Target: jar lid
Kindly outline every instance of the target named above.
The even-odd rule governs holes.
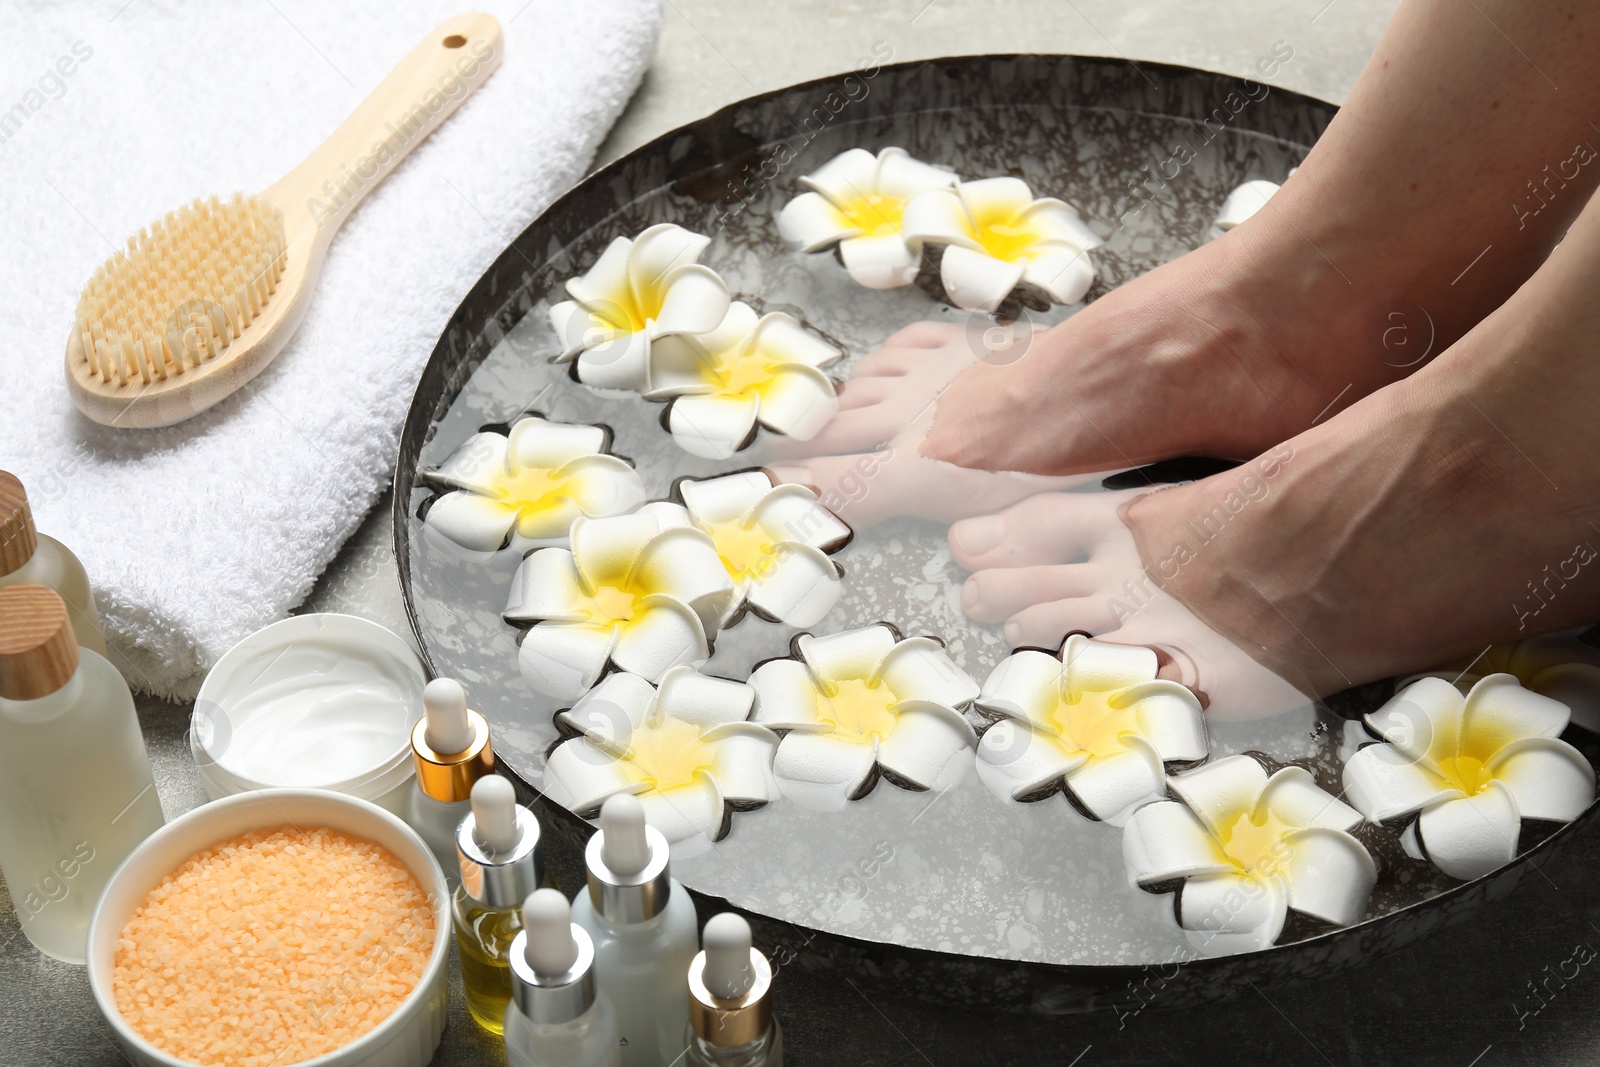
[[[79,664],[78,648],[64,601],[53,589],[42,585],[20,584],[0,590],[0,698],[17,701],[38,699],[57,691],[71,679]]]
[[[32,558],[37,546],[37,534],[24,488],[16,475],[0,470],[0,577],[18,570]]]

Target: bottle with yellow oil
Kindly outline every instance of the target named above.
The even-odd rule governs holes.
[[[453,896],[453,919],[467,1006],[476,1022],[494,1035],[503,1033],[505,1011],[513,993],[510,965],[511,945],[522,928],[520,909],[526,898],[544,883],[539,824],[532,811],[516,803],[513,785],[503,777],[490,775],[479,779],[471,788],[471,811],[461,822],[456,836],[462,883]]]

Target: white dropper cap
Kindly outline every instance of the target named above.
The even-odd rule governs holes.
[[[652,858],[652,853],[646,833],[646,820],[643,806],[637,798],[630,794],[616,794],[604,801],[600,813],[600,821],[603,838],[601,856],[607,868],[615,874],[631,877],[644,870]]]
[[[535,891],[527,898],[522,909],[523,928],[527,933],[524,956],[527,963],[539,977],[559,977],[572,969],[579,956],[578,946],[572,932],[570,904],[559,890],[546,888]]]
[[[423,695],[426,723],[424,738],[429,748],[440,754],[458,753],[469,747],[474,739],[474,732],[468,717],[468,711],[464,689],[456,680],[441,677],[429,682],[424,689]]]
[[[470,796],[478,843],[491,854],[507,853],[515,849],[521,839],[517,820],[514,788],[508,780],[496,774],[479,779],[473,786]]]
[[[706,924],[702,935],[706,960],[703,975],[704,986],[713,996],[733,1000],[744,998],[756,980],[751,964],[752,933],[747,921],[737,914],[729,912],[713,916]]]

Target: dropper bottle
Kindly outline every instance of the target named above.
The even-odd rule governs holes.
[[[605,992],[597,988],[594,978],[594,948],[584,929],[572,922],[568,901],[557,889],[541,889],[529,896],[522,909],[522,928],[509,950],[514,994],[505,1014],[504,1037],[508,1061],[514,1067],[620,1067],[619,1035],[615,1011]]]
[[[454,679],[438,678],[428,683],[423,692],[424,716],[413,729],[411,740],[416,777],[408,798],[406,821],[424,839],[442,867],[452,891],[460,883],[460,872],[455,839],[462,820],[471,810],[471,792],[475,783],[494,771],[494,759],[488,723],[483,715],[468,708],[463,687]]]
[[[586,850],[588,892],[573,902],[573,920],[590,934],[595,948],[597,981],[616,1007],[623,1040],[623,1067],[657,1067],[677,1061],[684,1049],[688,1010],[681,981],[698,948],[697,915],[689,894],[669,874],[669,844],[657,829],[647,826],[643,807],[635,796],[620,793],[605,800],[600,812],[601,830],[590,837]]]
[[[689,1067],[782,1067],[782,1033],[771,1007],[772,972],[768,960],[753,947],[750,927],[743,918],[731,912],[714,916],[706,924],[703,936],[705,949],[695,957],[687,972],[690,1015],[689,1045],[683,1063]]]
[[[452,897],[454,927],[467,1006],[474,1019],[487,1030],[499,1035],[512,993],[510,962],[513,943],[521,929],[520,906],[543,880],[543,863],[539,852],[540,826],[532,811],[515,803],[515,790],[507,779],[491,774],[478,780],[471,788],[470,811],[461,822],[456,836],[461,883]]]
[[[75,555],[60,542],[36,530],[23,485],[15,475],[0,470],[0,588],[20,584],[40,584],[54,589],[65,601],[77,644],[102,656],[108,654],[95,601],[85,569]]]

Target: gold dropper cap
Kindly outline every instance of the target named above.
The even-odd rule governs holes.
[[[18,570],[31,559],[37,549],[37,534],[24,487],[16,476],[6,471],[0,471],[0,577]]]
[[[78,645],[64,601],[53,589],[41,585],[19,584],[0,590],[0,698],[17,701],[38,699],[57,691],[71,679],[79,665]]]
[[[757,1041],[769,1032],[773,1024],[771,996],[773,974],[767,958],[750,944],[750,926],[734,913],[724,913],[713,917],[705,926],[706,949],[694,956],[687,973],[690,1021],[694,1032],[702,1039],[721,1048],[738,1047]],[[745,990],[739,996],[718,996],[707,985],[708,953],[720,958],[711,962],[712,968],[720,971],[719,980],[725,982],[730,969],[740,976],[736,988]],[[748,965],[744,961],[744,953],[748,953]]]
[[[414,726],[411,742],[419,787],[429,798],[448,803],[470,800],[473,783],[494,772],[495,762],[487,720],[479,712],[468,709],[467,716],[474,738],[467,747],[455,753],[438,753],[429,746],[426,739],[427,721],[424,716]]]

